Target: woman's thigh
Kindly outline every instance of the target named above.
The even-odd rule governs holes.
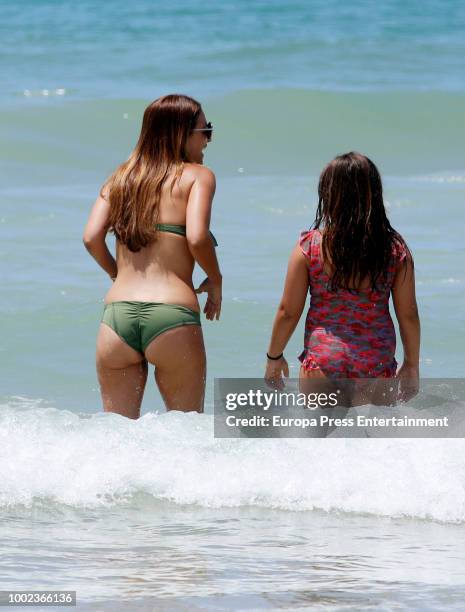
[[[206,374],[206,357],[201,325],[184,325],[165,331],[158,336],[146,347],[145,354],[147,361],[155,366],[155,379],[166,406],[168,410],[194,411],[203,412]]]
[[[148,368],[145,358],[122,340],[113,329],[102,323],[100,327],[97,339],[96,361],[97,371],[104,410],[108,412],[114,412],[130,418],[138,418],[140,414],[140,408],[146,383]]]

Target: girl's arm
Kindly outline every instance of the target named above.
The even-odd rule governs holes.
[[[401,398],[406,401],[417,394],[419,386],[419,361],[420,339],[420,322],[415,293],[415,280],[413,259],[408,255],[397,272],[392,289],[393,304],[398,322],[404,353],[404,363],[396,376],[405,380],[404,391]]]
[[[413,261],[408,255],[404,263],[396,273],[392,290],[393,303],[398,322],[404,350],[404,363],[410,366],[419,367],[420,329],[420,322],[415,293],[415,278]]]
[[[301,317],[305,305],[308,289],[308,271],[307,262],[298,242],[292,252],[289,260],[284,289],[273,324],[272,333],[267,353],[272,357],[280,355],[284,350]],[[280,360],[267,360],[265,379],[282,386],[281,371],[288,377],[289,373],[286,360],[283,356]]]
[[[117,267],[115,259],[108,248],[105,240],[109,227],[109,202],[103,197],[100,194],[93,206],[83,234],[83,241],[85,246],[88,251],[97,262],[109,275],[113,281],[117,274]]]

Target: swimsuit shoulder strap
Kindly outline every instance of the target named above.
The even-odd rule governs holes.
[[[402,267],[407,257],[407,251],[405,247],[405,243],[397,238],[395,238],[392,243],[391,255],[387,272],[387,280],[389,287],[392,287],[397,271]]]
[[[319,264],[319,253],[321,236],[317,230],[306,230],[301,232],[299,239],[299,244],[302,251],[306,257],[309,263],[310,268],[313,268]]]

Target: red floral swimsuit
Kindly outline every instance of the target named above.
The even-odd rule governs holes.
[[[304,345],[304,351],[298,356],[305,370],[320,369],[327,376],[333,378],[359,378],[392,377],[396,375],[397,363],[395,359],[396,338],[395,331],[389,311],[389,298],[396,271],[406,255],[405,248],[395,240],[390,264],[388,269],[387,282],[383,290],[374,292],[370,288],[352,292],[342,289],[332,292],[328,288],[329,277],[324,271],[320,254],[321,234],[318,230],[302,231],[300,238],[300,246],[308,261],[309,280],[311,301],[306,319]]]

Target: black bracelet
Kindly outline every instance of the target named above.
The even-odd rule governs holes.
[[[267,351],[267,358],[271,360],[278,360],[282,358],[283,356],[283,351],[279,356],[275,357],[271,357],[268,353]]]

